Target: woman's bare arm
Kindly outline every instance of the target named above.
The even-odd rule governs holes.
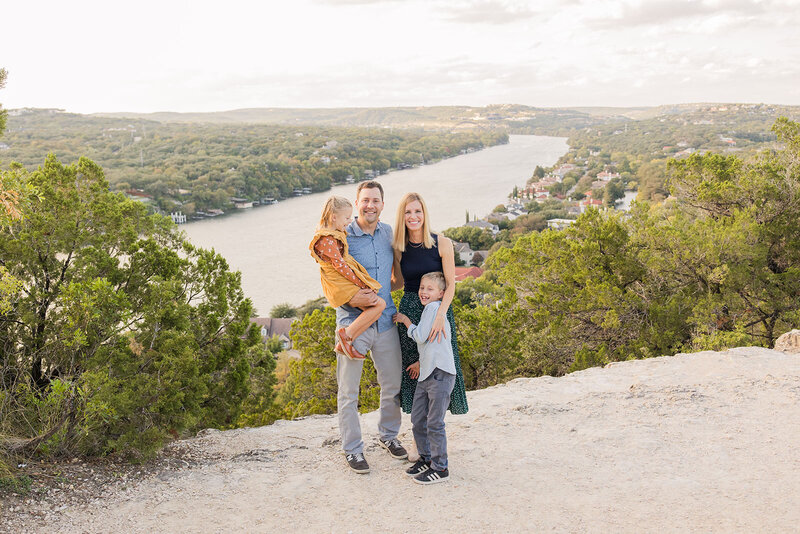
[[[446,289],[443,296],[441,305],[437,313],[435,321],[427,341],[431,341],[435,338],[439,339],[443,335],[446,340],[450,333],[445,331],[445,317],[455,295],[455,273],[454,250],[451,239],[439,235],[438,242],[438,246],[439,254],[442,260],[442,266],[443,272],[446,282]]]
[[[393,265],[391,279],[391,290],[395,291],[404,287],[404,280],[401,269],[400,264],[401,253],[395,249],[394,256]]]

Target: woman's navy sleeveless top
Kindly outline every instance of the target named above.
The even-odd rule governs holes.
[[[402,253],[400,262],[401,270],[404,280],[404,292],[418,293],[419,289],[421,278],[425,273],[436,271],[442,271],[442,261],[438,249],[438,238],[437,234],[432,234],[434,241],[434,246],[428,249],[420,244],[416,247],[410,243],[406,243],[406,250]]]

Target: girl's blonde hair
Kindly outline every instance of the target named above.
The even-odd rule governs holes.
[[[434,241],[430,231],[428,211],[425,203],[421,196],[417,193],[412,192],[406,194],[401,200],[398,206],[394,230],[393,244],[393,248],[400,252],[405,252],[408,241],[408,237],[405,222],[405,211],[408,204],[415,201],[420,202],[424,218],[422,227],[424,248],[431,249],[434,245]]]
[[[324,205],[318,227],[318,229],[327,228],[332,228],[333,220],[332,222],[333,216],[336,212],[346,209],[353,209],[352,203],[344,197],[333,195],[329,197]]]

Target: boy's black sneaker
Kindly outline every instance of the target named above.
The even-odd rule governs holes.
[[[347,454],[346,459],[350,468],[357,473],[362,474],[369,473],[370,469],[368,464],[365,459],[363,453],[356,453],[354,454]]]
[[[409,456],[406,450],[400,443],[397,439],[393,439],[385,441],[379,439],[379,445],[388,451],[391,456],[396,459],[405,459]]]
[[[446,469],[439,471],[436,470],[431,467],[426,471],[414,477],[414,482],[421,484],[432,484],[447,481],[449,478],[449,471]]]
[[[421,458],[405,471],[407,475],[415,477],[429,470],[431,465],[427,462]]]

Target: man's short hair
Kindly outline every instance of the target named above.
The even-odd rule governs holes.
[[[385,200],[384,199],[384,191],[382,186],[379,182],[372,180],[368,180],[370,181],[360,182],[357,188],[357,200],[359,196],[362,189],[368,189],[375,188],[379,189],[381,197],[381,201]]]
[[[447,285],[444,275],[440,270],[435,272],[431,272],[424,274],[421,278],[421,280],[427,279],[436,284],[442,291],[446,290]]]

